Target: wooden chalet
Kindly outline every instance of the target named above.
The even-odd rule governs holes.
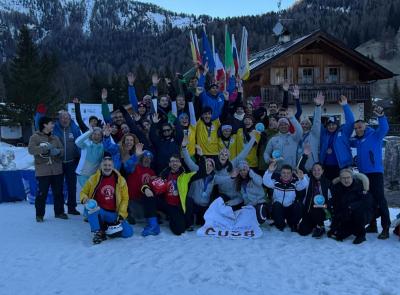
[[[325,96],[325,114],[342,112],[339,108],[333,110],[329,110],[342,94],[348,97],[355,111],[356,117],[363,118],[364,114],[364,104],[371,101],[370,86],[376,80],[392,78],[395,74],[358,52],[348,47],[334,37],[320,30],[317,30],[305,36],[292,40],[288,39],[272,47],[251,55],[249,60],[250,66],[250,77],[244,84],[244,89],[246,96],[261,96],[265,103],[274,102],[280,103],[284,95],[280,85],[287,79],[291,85],[295,84],[299,85],[301,102],[305,107],[305,114],[310,113],[314,97],[316,97],[318,91],[322,91]],[[307,112],[307,104],[310,104],[309,109]]]

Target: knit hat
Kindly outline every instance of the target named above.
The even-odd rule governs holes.
[[[331,116],[331,118],[330,116],[326,123],[326,125],[330,124],[334,124],[338,125],[338,123],[335,117]]]
[[[190,118],[189,117],[189,115],[185,112],[181,113],[178,117],[178,120],[180,120],[184,117]]]
[[[228,124],[225,124],[221,126],[221,131],[228,130],[228,129],[232,130],[232,125]]]
[[[143,157],[145,157],[153,159],[154,157],[153,153],[152,152],[148,150],[144,150],[143,153]]]
[[[278,121],[278,126],[282,124],[285,124],[290,125],[290,123],[288,119],[286,118],[280,118]]]
[[[244,169],[248,170],[250,169],[247,161],[243,160],[239,162],[238,165],[238,169]]]

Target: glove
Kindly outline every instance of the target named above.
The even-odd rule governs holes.
[[[50,151],[50,155],[52,156],[56,156],[60,154],[61,153],[60,149],[55,148],[51,148]]]

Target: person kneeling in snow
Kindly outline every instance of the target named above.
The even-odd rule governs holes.
[[[268,169],[263,176],[263,181],[264,185],[273,190],[272,217],[274,221],[274,225],[282,232],[286,225],[285,219],[293,232],[297,232],[297,227],[302,215],[302,204],[296,197],[296,191],[302,191],[308,186],[309,182],[308,176],[304,174],[302,170],[298,169],[295,173],[290,165],[283,165],[280,174],[273,172],[278,168],[275,160],[270,163],[270,164]]]
[[[105,240],[107,235],[111,237],[120,237],[127,238],[133,236],[133,230],[125,219],[128,215],[127,210],[129,198],[128,193],[128,188],[125,180],[118,171],[114,169],[113,162],[110,155],[105,155],[101,163],[100,169],[93,175],[89,179],[85,184],[80,194],[80,200],[82,204],[86,204],[90,200],[95,200],[98,206],[93,206],[96,208],[88,208],[88,219],[91,229],[94,234],[93,243],[98,244]]]
[[[352,234],[356,236],[353,242],[355,244],[359,244],[365,241],[366,230],[364,226],[368,224],[372,215],[372,199],[369,193],[369,181],[366,175],[359,173],[355,174],[349,169],[341,169],[339,177],[333,180],[332,197],[333,218],[331,228],[328,232],[328,237],[332,237],[341,242]]]

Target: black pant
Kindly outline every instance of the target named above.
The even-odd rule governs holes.
[[[371,222],[375,221],[377,217],[381,216],[381,224],[383,228],[389,228],[391,222],[388,208],[387,201],[384,195],[384,181],[382,173],[370,173],[365,175],[369,178],[370,185],[369,183],[370,192],[372,196],[373,216]]]
[[[176,235],[180,235],[186,231],[187,225],[187,217],[183,211],[182,206],[174,206],[166,203],[166,201],[161,197],[158,196],[154,197],[143,197],[144,212],[145,218],[157,217],[157,210],[164,212],[169,218],[169,226],[172,232]]]
[[[274,225],[280,230],[282,230],[285,228],[286,224],[285,219],[287,223],[291,228],[296,227],[302,215],[302,206],[303,205],[298,202],[296,202],[287,207],[284,207],[281,203],[277,202],[274,202],[272,206],[272,217],[274,221]]]
[[[304,236],[309,235],[316,226],[324,226],[325,214],[326,216],[324,209],[322,208],[312,208],[307,212],[305,213],[300,223],[298,228],[298,232],[299,234]]]
[[[187,225],[188,227],[193,225],[194,224],[203,226],[205,222],[204,218],[204,215],[208,208],[208,206],[201,206],[195,203],[193,199],[189,197],[186,200],[186,213]]]
[[[64,213],[64,209],[63,186],[63,174],[58,174],[60,175],[44,176],[36,177],[38,182],[36,199],[35,200],[36,216],[45,216],[45,211],[46,201],[48,193],[49,187],[51,186],[54,202],[54,211],[55,215]]]
[[[63,172],[67,186],[68,194],[68,198],[67,202],[68,210],[73,210],[75,209],[77,205],[76,200],[76,189],[77,177],[75,172],[77,167],[77,162],[75,161],[71,161],[73,162],[63,163]]]
[[[261,203],[254,206],[256,213],[257,220],[259,224],[263,224],[266,220],[268,216],[268,212],[267,205],[266,203]]]
[[[331,181],[337,177],[338,177],[340,173],[340,169],[339,166],[335,165],[324,165],[324,175],[327,179]]]
[[[339,220],[334,220],[332,225],[334,225],[332,229],[333,229],[336,235],[340,239],[345,239],[351,235],[355,235],[357,237],[361,236],[365,237],[366,231],[365,226],[368,222],[368,212],[365,211],[364,208],[360,208],[360,209],[352,211],[349,215],[344,218],[339,217]]]

